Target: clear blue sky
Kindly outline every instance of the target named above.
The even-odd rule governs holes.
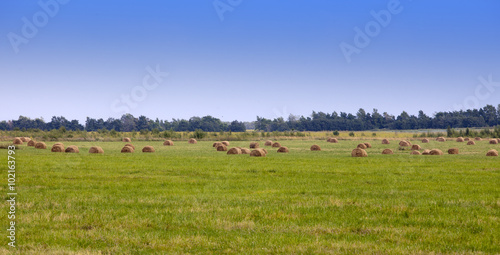
[[[421,109],[430,115],[435,112],[454,110],[455,105],[463,105],[480,84],[478,77],[491,75],[493,81],[500,81],[500,1],[492,0],[477,1],[385,0],[381,1],[331,0],[290,1],[238,0],[113,1],[42,0],[46,8],[33,1],[0,1],[0,82],[2,99],[0,120],[16,119],[20,114],[33,118],[42,117],[48,122],[53,115],[84,121],[87,116],[97,118],[120,117],[125,109],[135,116],[165,119],[211,115],[226,121],[234,120],[253,121],[257,115],[272,118],[290,114],[309,116],[314,111],[356,113],[360,107],[371,113],[373,108],[397,115],[404,110],[414,115]],[[343,43],[355,46],[356,27],[364,31],[367,24],[373,37],[352,54],[349,62],[339,46]],[[500,87],[495,87],[489,94],[478,99],[479,106],[500,104]],[[160,76],[158,85],[146,70],[148,66],[169,74]],[[134,107],[129,107],[121,100],[129,95]],[[372,16],[372,11],[381,15],[382,22]]]

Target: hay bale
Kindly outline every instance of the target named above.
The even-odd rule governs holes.
[[[252,152],[247,148],[240,148],[241,150],[241,154],[249,154]]]
[[[58,142],[53,145],[60,145],[64,147],[64,144],[60,142]]]
[[[174,145],[173,141],[169,140],[165,140],[167,141],[164,141],[163,145],[166,146],[173,146]]]
[[[267,146],[272,146],[273,142],[271,140],[267,140],[267,142],[266,140],[264,145]]]
[[[327,142],[334,143],[338,143],[338,139],[336,138],[329,138],[328,137]]]
[[[94,146],[89,149],[89,153],[96,154],[100,154],[104,153],[104,152],[102,148],[98,146]]]
[[[467,142],[467,145],[475,145],[475,142],[471,140]]]
[[[482,139],[479,137],[478,137],[473,138],[477,141],[481,141]]]
[[[226,146],[222,144],[216,148],[218,152],[219,151],[227,151],[228,150]]]
[[[426,149],[422,152],[422,155],[430,155],[430,151],[432,150]]]
[[[446,139],[443,137],[439,137],[435,139],[437,140],[435,141],[442,142],[446,142]]]
[[[136,150],[132,147],[128,146],[124,146],[121,150],[121,153],[132,153]]]
[[[382,152],[382,154],[393,154],[393,151],[390,149],[384,149]]]
[[[289,151],[290,150],[286,147],[281,147],[276,151],[279,153],[288,153]]]
[[[399,146],[403,147],[407,147],[411,146],[411,143],[407,141],[400,141],[399,144]]]
[[[224,145],[220,142],[215,142],[214,144],[213,142],[213,147],[216,148],[219,146]]]
[[[422,143],[429,143],[429,139],[424,138],[423,140],[422,138]]]
[[[488,142],[491,144],[498,144],[498,141],[496,139],[492,139]]]
[[[26,137],[22,137],[20,138],[22,142],[27,142],[28,140],[27,141]]]
[[[365,148],[372,148],[371,144],[367,142],[363,144],[367,147]]]
[[[45,143],[43,142],[38,142],[35,144],[35,148],[38,149],[46,149],[47,147]]]
[[[500,138],[499,139],[498,137],[497,142],[500,143]]]
[[[150,153],[155,152],[155,150],[153,146],[145,146],[142,150],[142,152]]]
[[[27,145],[27,146],[34,147],[36,143],[34,140],[30,140]]]
[[[65,150],[64,146],[63,146],[59,144],[54,144],[51,149],[51,152],[64,152]]]
[[[252,150],[250,154],[250,156],[257,157],[265,157],[267,153],[262,149],[254,149],[256,150]]]
[[[188,143],[191,144],[197,144],[197,140],[193,138],[192,138],[190,139],[189,139]]]
[[[486,155],[487,156],[499,156],[498,151],[497,151],[493,149],[491,150],[489,150]]]
[[[418,150],[414,150],[409,154],[412,155],[421,155],[421,154]]]
[[[367,148],[365,144],[363,143],[361,143],[357,145],[357,148],[364,149],[366,149]]]
[[[366,151],[365,150],[360,148],[358,148],[354,149],[351,153],[351,156],[354,157],[366,157],[368,156]]]
[[[122,141],[125,142],[131,142],[131,139],[127,137],[125,137],[125,139],[124,137]]]
[[[471,139],[467,137],[463,139],[465,140],[463,141],[469,141]]]
[[[448,150],[448,154],[459,154],[459,149],[457,148],[451,148]]]
[[[229,146],[230,143],[227,141],[222,141],[222,144],[226,146]]]
[[[281,144],[278,142],[274,142],[272,145],[273,148],[277,148],[281,147]]]
[[[242,154],[242,153],[241,149],[237,148],[238,147],[234,147],[230,149],[227,152],[228,155],[231,155]]]
[[[129,143],[128,143],[123,146],[128,146],[134,149],[135,151],[135,146]]]
[[[79,149],[78,147],[74,145],[71,145],[67,147],[65,151],[67,153],[79,153]]]
[[[390,141],[387,139],[383,139],[382,142],[382,144],[390,144]]]
[[[456,140],[456,142],[464,142],[464,138],[462,137],[458,137]]]
[[[320,146],[316,145],[312,145],[310,148],[311,151],[321,151],[321,150]]]
[[[422,149],[420,145],[414,144],[416,145],[412,145],[411,150],[421,150]]]
[[[259,147],[259,143],[255,142],[251,142],[249,147],[252,149],[260,148]]]
[[[23,142],[20,138],[16,138],[13,140],[13,144],[18,145],[22,145],[23,143]]]
[[[443,152],[441,150],[437,149],[433,149],[429,151],[429,155],[443,155]]]

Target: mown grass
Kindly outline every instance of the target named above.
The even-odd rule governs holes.
[[[398,151],[397,141],[387,146],[373,140],[368,158],[352,158],[349,153],[360,141],[343,141],[333,144],[322,141],[281,141],[291,152],[280,155],[268,146],[268,157],[256,158],[245,155],[227,155],[214,149],[211,142],[200,142],[195,145],[177,141],[173,147],[162,146],[160,142],[134,142],[136,153],[121,154],[122,142],[70,142],[80,147],[80,154],[53,153],[28,147],[16,153],[18,189],[18,248],[8,248],[6,236],[0,252],[22,254],[218,254],[303,254],[413,254],[417,253],[464,254],[500,254],[500,158],[485,156],[487,150],[500,147],[481,140],[474,146],[454,142],[421,144],[425,149],[458,147],[462,154],[437,156],[411,156],[408,151]],[[91,145],[101,146],[106,153],[100,155],[87,153]],[[7,202],[0,205],[3,214],[1,226],[7,228]],[[156,153],[139,152],[146,145],[154,145]],[[314,143],[320,144],[322,151],[313,152],[308,149]],[[394,149],[395,155],[380,155],[384,148]],[[231,142],[231,146],[248,146],[249,142]],[[0,186],[2,193],[7,194],[6,178]],[[0,168],[6,173],[7,164],[5,159]]]

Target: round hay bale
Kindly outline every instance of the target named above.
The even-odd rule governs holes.
[[[27,142],[27,141],[26,137],[22,137],[20,138],[22,142]]]
[[[166,146],[173,146],[174,145],[173,141],[169,140],[165,140],[167,141],[164,141],[163,145]]]
[[[22,145],[23,143],[23,142],[20,138],[16,138],[13,140],[13,144],[18,145]]]
[[[247,148],[241,148],[241,154],[249,154],[252,152]]]
[[[432,149],[429,153],[429,155],[443,155],[443,152],[441,150],[437,149]]]
[[[467,142],[467,145],[475,145],[475,142],[471,140]]]
[[[251,142],[249,147],[252,149],[260,148],[259,147],[259,143],[255,142]]]
[[[414,150],[409,154],[412,155],[421,155],[421,154],[418,150]]]
[[[34,140],[30,140],[27,145],[27,146],[34,147],[36,143]]]
[[[191,144],[197,144],[197,140],[193,138],[192,138],[190,139],[189,139],[188,143]]]
[[[259,157],[264,157],[266,156],[266,152],[262,149],[254,149],[256,150],[252,150],[250,154],[250,156]]]
[[[364,149],[366,149],[367,148],[365,144],[363,143],[361,143],[357,145],[357,148]]]
[[[38,149],[46,149],[47,147],[45,143],[43,142],[38,142],[35,144],[35,148]]]
[[[368,156],[366,151],[365,150],[360,148],[358,148],[354,149],[351,153],[351,156],[354,157],[366,157]]]
[[[498,137],[497,142],[500,143],[500,138],[499,139]]]
[[[222,141],[221,143],[226,146],[229,146],[230,143],[227,141]]]
[[[469,141],[471,139],[467,137],[463,139],[465,140],[463,141]]]
[[[321,150],[320,146],[316,145],[312,145],[310,148],[311,151],[321,151]]]
[[[216,148],[219,146],[224,145],[220,142],[215,142],[214,144],[213,142],[213,147]]]
[[[228,155],[231,155],[242,154],[242,153],[241,149],[237,148],[238,147],[234,147],[230,149],[227,152]]]
[[[94,146],[89,149],[89,153],[94,154],[100,154],[104,153],[103,149],[101,147],[97,146]]]
[[[382,154],[394,154],[392,150],[390,149],[384,149],[382,152]]]
[[[216,148],[218,152],[219,151],[227,151],[228,150],[226,146],[222,144],[220,145]]]
[[[399,144],[399,146],[404,147],[409,147],[411,145],[410,142],[406,141],[400,141]]]
[[[492,139],[488,142],[491,144],[498,144],[498,141],[496,139]]]
[[[365,148],[372,148],[371,144],[367,142],[363,144],[367,147]]]
[[[457,148],[451,148],[448,150],[448,154],[459,154],[459,149]]]
[[[136,150],[132,147],[128,146],[124,146],[121,150],[121,153],[132,153]]]
[[[60,145],[64,147],[64,144],[60,142],[58,142],[53,145]]]
[[[493,149],[491,150],[489,150],[486,155],[487,156],[499,156],[498,151],[497,151]]]
[[[270,140],[266,140],[264,145],[267,146],[272,146],[273,142]]]
[[[338,139],[336,138],[329,138],[328,137],[327,142],[334,143],[338,143]]]
[[[67,147],[65,151],[67,153],[79,153],[79,149],[78,147],[74,145],[71,145]]]
[[[438,137],[436,140],[436,141],[441,142],[446,142],[446,139],[443,137]]]
[[[383,139],[382,142],[382,144],[390,144],[390,141],[387,139]]]
[[[65,150],[64,146],[63,146],[59,144],[54,144],[51,149],[51,152],[64,152]]]
[[[274,142],[272,145],[273,148],[277,148],[281,147],[281,144],[278,142]]]
[[[135,146],[129,143],[128,143],[123,146],[128,146],[134,149],[135,151]]]
[[[483,139],[480,137],[475,137],[474,139],[477,141],[481,141]]]
[[[142,150],[142,152],[150,153],[155,152],[155,150],[153,146],[145,146]]]
[[[423,140],[422,138],[422,143],[429,143],[429,139],[424,138]]]
[[[289,151],[290,150],[286,147],[281,147],[276,151],[279,153],[288,153]]]
[[[418,150],[417,151],[422,149],[420,145],[415,144],[411,146],[413,147],[410,149],[414,150]]]
[[[127,137],[126,137],[121,140],[124,142],[131,142],[131,139]]]
[[[422,152],[422,155],[430,155],[430,151],[432,150],[426,149]]]
[[[456,142],[464,142],[464,138],[462,137],[458,137],[456,140]]]

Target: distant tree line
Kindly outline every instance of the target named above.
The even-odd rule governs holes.
[[[287,120],[283,118],[268,119],[257,116],[257,120],[253,123],[245,123],[239,121],[225,122],[211,116],[193,117],[188,120],[182,119],[172,119],[172,121],[161,120],[157,118],[153,120],[141,115],[137,118],[130,114],[124,114],[120,119],[110,118],[106,120],[102,119],[87,118],[83,126],[78,120],[68,120],[64,117],[53,117],[49,123],[40,118],[32,119],[21,115],[18,120],[0,121],[0,130],[28,130],[32,129],[47,130],[58,129],[96,131],[104,129],[125,132],[147,130],[151,131],[155,130],[160,131],[168,130],[177,131],[191,131],[200,130],[208,132],[230,131],[235,132],[244,132],[250,124],[257,130],[270,132],[275,131],[319,131],[334,130],[357,131],[380,129],[402,130],[417,129],[435,129],[481,127],[492,127],[500,124],[500,103],[497,108],[491,105],[487,105],[483,108],[464,111],[438,112],[431,117],[420,111],[417,116],[411,115],[404,111],[398,116],[391,115],[386,112],[380,114],[377,109],[373,109],[372,113],[368,113],[362,108],[354,115],[350,113],[340,112],[327,113],[314,111],[310,117],[290,115]]]

